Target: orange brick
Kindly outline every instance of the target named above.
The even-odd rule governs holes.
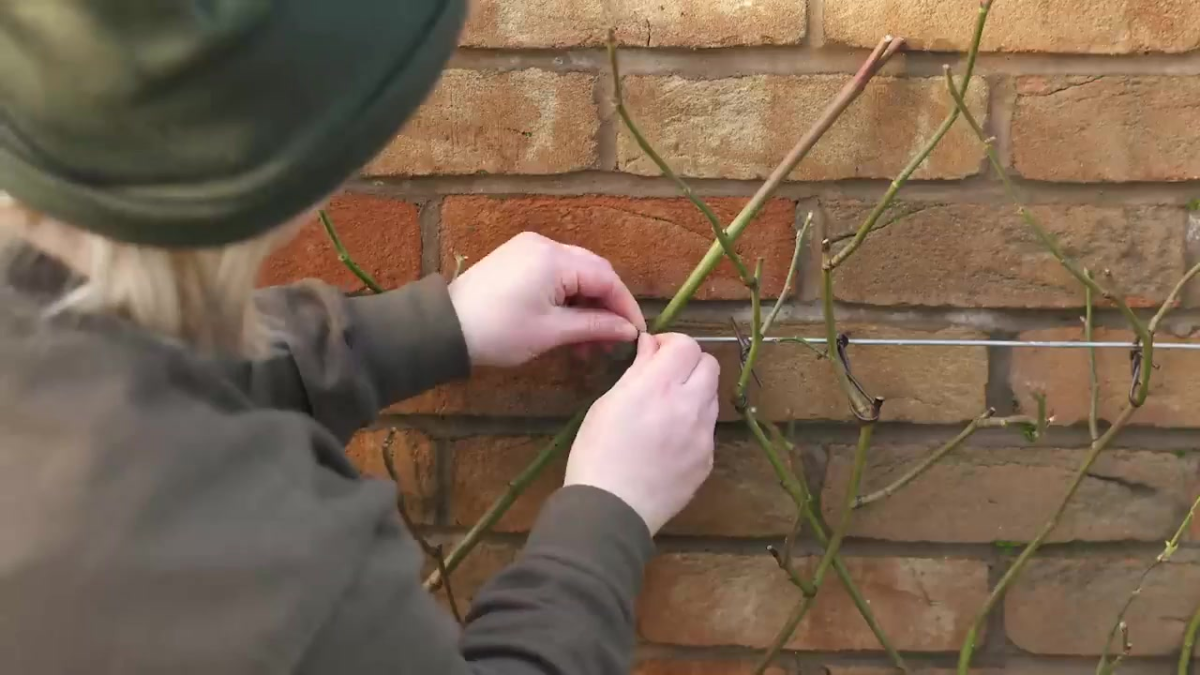
[[[1086,422],[1088,418],[1090,381],[1087,351],[1082,349],[1048,349],[1027,348],[1014,350],[1011,369],[1011,385],[1023,410],[1036,411],[1033,394],[1040,391],[1046,395],[1049,408],[1056,419],[1056,424],[1068,425]],[[1195,413],[1200,407],[1200,390],[1195,385],[1200,372],[1200,363],[1186,351],[1156,350],[1154,359],[1157,369],[1152,373],[1150,393],[1144,405],[1132,418],[1132,424],[1162,427],[1200,427],[1200,417]],[[1127,406],[1131,379],[1129,353],[1123,350],[1100,348],[1097,352],[1097,368],[1101,391],[1099,411],[1102,419],[1111,421]],[[1020,340],[1082,340],[1082,331],[1078,329],[1049,329],[1022,333]],[[1132,341],[1132,333],[1098,328],[1094,339],[1101,341]],[[1160,342],[1176,340],[1169,336],[1161,334],[1155,339]]]
[[[1200,140],[1194,132],[1200,122],[1200,82],[1195,77],[1021,77],[1017,81],[1017,100],[1012,125],[1013,164],[1020,174],[1031,179],[1066,182],[1184,181],[1200,179]]]
[[[606,196],[497,198],[482,196],[448,197],[442,206],[441,247],[442,270],[453,270],[456,254],[468,256],[468,264],[477,261],[522,231],[533,231],[560,242],[582,246],[607,259],[636,296],[652,298],[671,298],[714,242],[711,225],[687,199],[650,199]],[[738,250],[748,260],[765,258],[764,291],[768,297],[778,297],[795,249],[794,201],[779,199],[770,201],[738,241]],[[697,300],[749,298],[731,263],[724,260],[695,295]],[[719,198],[706,200],[724,223],[731,222],[748,200],[739,198]]]
[[[1083,307],[1083,288],[1042,245],[1014,209],[985,204],[896,203],[858,251],[835,273],[835,296],[842,301],[875,305],[983,307]],[[1121,282],[1127,301],[1136,306],[1153,306],[1164,301],[1184,271],[1185,210],[1169,207],[1056,206],[1031,206],[1030,211],[1081,264],[1093,270],[1110,270]],[[876,204],[849,200],[823,201],[832,236],[855,233]],[[819,243],[813,239],[813,261],[819,260]]]
[[[1087,450],[1045,447],[971,448],[956,449],[908,485],[885,500],[856,510],[850,532],[855,536],[878,540],[971,543],[1032,540],[1061,500]],[[1134,541],[1161,542],[1170,538],[1199,491],[1200,456],[1148,451],[1110,450],[1098,459],[1048,541]],[[912,469],[940,444],[900,445],[876,443],[871,447],[861,495],[886,487]],[[853,447],[831,448],[822,502],[828,522],[835,522],[841,511],[852,462]]]
[[[734,661],[727,659],[700,660],[696,659],[660,659],[644,659],[636,665],[633,675],[753,675],[755,663],[751,661]],[[767,669],[763,675],[785,675],[786,671],[782,668],[773,666]]]
[[[757,75],[709,80],[670,76],[630,76],[624,78],[625,98],[644,135],[678,174],[694,177],[752,179],[765,179],[811,126],[850,77],[833,75],[797,76]],[[894,178],[917,152],[953,105],[941,78],[907,79],[877,77],[859,100],[840,118],[807,158],[789,177],[794,180],[818,181],[857,178]],[[956,125],[915,176],[926,179],[955,179],[977,174],[984,156],[981,144],[965,124]],[[627,173],[658,176],[660,172],[623,127],[618,137],[618,168]],[[968,93],[969,103],[982,122],[987,116],[988,89],[983,82],[976,83]]]
[[[439,85],[394,140],[363,171],[368,176],[451,174],[551,174],[592,168],[597,160],[596,136],[599,128],[599,113],[592,93],[596,76],[582,73],[559,73],[535,69],[511,71],[476,71],[451,69],[444,72]]]
[[[652,643],[692,646],[737,645],[758,648],[767,646],[801,596],[768,555],[746,556],[700,553],[662,555],[650,564],[638,612],[639,633]],[[988,593],[986,564],[978,560],[887,558],[846,558],[846,566],[897,649],[920,651],[957,651],[978,608]],[[880,646],[832,572],[813,609],[788,645],[790,649],[825,651],[879,650]],[[802,576],[810,576],[817,560],[808,558],[795,561]]]
[[[1098,3],[1046,2],[1042,0],[1002,0],[994,3],[981,45],[984,51],[1102,54],[1139,54],[1145,52],[1182,52],[1200,48],[1200,21],[1190,0],[1120,0]],[[831,42],[872,48],[880,36],[886,34],[903,35],[911,49],[938,51],[964,51],[969,47],[978,11],[978,3],[932,0],[826,0],[824,12],[825,38]]]
[[[551,437],[505,436],[483,436],[455,440],[450,443],[452,457],[450,519],[456,525],[469,527],[479,520],[486,511],[508,489],[508,482],[527,466],[549,441]],[[569,448],[564,448],[560,454],[519,497],[493,529],[499,532],[527,531],[532,527],[545,500],[562,486]]]
[[[421,239],[418,219],[419,209],[415,204],[391,199],[359,194],[343,194],[332,198],[326,209],[342,242],[354,260],[384,288],[395,288],[419,278],[421,271]],[[347,269],[340,260],[322,224],[315,217],[287,244],[272,254],[265,263],[260,278],[261,285],[280,285],[308,278],[315,278],[337,286],[347,291],[363,289],[363,283]]]
[[[610,27],[614,29],[619,44],[640,47],[718,47],[744,45],[797,44],[806,34],[806,2],[802,0],[761,0],[751,3],[735,0],[709,0],[703,3],[692,3],[685,0],[608,0],[602,3],[586,0],[479,0],[474,3],[464,35],[460,41],[461,46],[492,48],[558,48],[603,46]]]
[[[1125,558],[1034,559],[1007,594],[1004,605],[1005,626],[1009,637],[1018,647],[1037,654],[1098,656],[1122,606],[1137,585],[1140,576],[1153,560],[1154,554],[1141,559]],[[1173,562],[1157,568],[1146,580],[1141,592],[1126,616],[1133,656],[1176,656],[1181,645],[1184,628],[1200,601],[1200,565]]]
[[[920,348],[850,345],[849,351],[853,372],[870,395],[885,397],[882,420],[924,423],[949,423],[975,418],[986,409],[985,394],[988,372],[986,349],[972,347]],[[853,420],[848,402],[838,386],[831,362],[818,358],[815,353],[801,344],[764,344],[756,371],[763,384],[762,390],[752,379],[748,395],[762,419],[774,420]],[[733,405],[740,368],[737,345],[732,342],[704,345],[721,363],[722,420],[740,419]],[[983,335],[956,329],[928,333],[888,327],[847,324],[838,327],[851,337],[979,338]],[[771,331],[777,335],[824,336],[824,327],[817,324],[779,324]],[[710,332],[714,329],[696,328],[697,332]],[[731,329],[723,327],[722,334],[729,335]]]

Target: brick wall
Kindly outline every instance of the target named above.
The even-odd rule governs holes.
[[[937,77],[969,42],[975,0],[716,0],[478,0],[462,48],[420,115],[330,207],[350,251],[388,287],[453,268],[455,253],[475,260],[518,231],[530,229],[607,255],[653,314],[685,278],[711,241],[707,225],[641,154],[613,116],[603,37],[612,25],[621,44],[627,103],[652,142],[725,219],[731,218],[885,33],[907,37],[913,51],[892,63],[819,145],[738,244],[744,255],[767,258],[766,295],[779,295],[797,223],[811,210],[835,235],[856,225],[949,107]],[[1200,192],[1200,18],[1193,0],[1111,0],[1104,2],[996,0],[972,100],[1030,203],[1067,248],[1094,269],[1108,269],[1135,306],[1159,303],[1196,255],[1200,218],[1186,207]],[[898,648],[921,668],[948,669],[976,611],[1014,556],[1010,542],[1029,540],[1057,502],[1086,447],[1087,353],[973,348],[859,348],[854,367],[870,391],[888,399],[866,477],[866,489],[883,486],[990,404],[1003,414],[1029,407],[1033,391],[1045,390],[1063,428],[1033,450],[1002,429],[982,434],[890,501],[859,512],[844,551],[848,566]],[[1199,491],[1200,357],[1164,352],[1149,403],[1129,430],[1093,470],[1048,546],[993,615],[976,661],[981,671],[1034,675],[1090,672],[1118,608]],[[1024,230],[965,125],[959,124],[902,195],[903,217],[873,236],[836,278],[843,328],[855,335],[1078,338],[1082,291]],[[742,674],[781,623],[796,595],[763,548],[787,533],[794,516],[769,467],[737,423],[721,426],[716,471],[692,507],[669,526],[639,606],[643,675]],[[608,372],[555,353],[516,373],[487,372],[399,405],[348,449],[368,474],[386,477],[379,452],[389,426],[400,430],[392,445],[415,518],[436,536],[451,541],[475,520],[566,415],[611,380]],[[765,418],[791,421],[828,504],[843,491],[854,430],[827,367],[801,347],[770,346],[758,369],[766,389],[753,394]],[[862,675],[888,672],[886,658],[834,579],[775,672]],[[1134,672],[1162,672],[1172,660],[1185,623],[1200,600],[1200,558],[1187,549],[1151,577],[1129,616]],[[543,499],[561,478],[561,464],[541,478],[454,578],[463,599],[512,556]],[[356,286],[315,224],[269,264],[264,283],[315,275],[353,290]],[[727,263],[705,284],[686,317],[695,330],[722,330],[730,315],[748,320],[746,293]],[[813,250],[777,332],[816,333],[819,319]],[[1122,404],[1130,375],[1126,353],[1101,354],[1102,414],[1112,417]],[[1200,313],[1184,308],[1168,328],[1180,336],[1199,326]],[[723,387],[732,392],[737,364],[733,349],[715,349],[725,367]],[[1105,308],[1100,339],[1122,339],[1120,316]],[[801,567],[820,550],[801,540]]]

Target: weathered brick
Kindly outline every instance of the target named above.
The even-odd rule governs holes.
[[[560,417],[573,415],[578,408],[605,391],[619,376],[614,364],[601,359],[585,362],[579,360],[566,349],[558,349],[518,368],[506,369],[480,367],[466,380],[446,384],[392,407],[389,412],[405,414],[459,414],[463,415]]]
[[[1050,448],[971,448],[957,449],[887,500],[856,510],[851,530],[853,536],[894,541],[921,541],[967,543],[1032,540],[1051,513],[1057,508],[1087,451]],[[1115,450],[1105,453],[1095,464],[1048,541],[1164,541],[1173,535],[1197,494],[1200,457],[1159,452]],[[940,444],[931,443],[924,446],[876,444],[871,449],[862,490],[863,496],[885,487],[913,468]],[[841,510],[852,463],[853,448],[833,448],[827,470],[823,502],[827,519],[834,523]]]
[[[442,269],[454,269],[455,254],[464,255],[473,263],[521,231],[532,230],[557,241],[582,246],[608,259],[631,290],[640,297],[669,298],[682,285],[713,242],[711,225],[687,199],[648,199],[600,196],[574,197],[523,197],[509,199],[471,196],[446,198],[442,208],[441,245]],[[769,297],[779,296],[795,246],[794,201],[779,199],[770,201],[736,244],[739,252],[751,261],[761,256],[772,263],[764,270],[764,292]],[[730,262],[724,260],[695,295],[698,300],[748,298],[748,294]],[[720,198],[706,200],[725,224],[731,221],[748,200],[739,198]]]
[[[1200,123],[1200,79],[1192,77],[1149,76],[1145,77],[1036,77],[1017,79],[1017,99],[1012,125],[1014,167],[1021,175],[1033,179],[1068,182],[1181,181],[1200,179],[1200,138],[1193,132]]]
[[[1012,351],[1011,385],[1023,410],[1036,410],[1033,393],[1044,392],[1057,424],[1067,425],[1086,422],[1088,418],[1090,382],[1087,350],[1023,348]],[[1200,427],[1200,390],[1195,385],[1200,373],[1200,362],[1184,351],[1156,350],[1153,355],[1156,369],[1152,374],[1150,392],[1144,406],[1132,417],[1132,424],[1165,427]],[[1127,406],[1131,380],[1129,352],[1117,349],[1097,349],[1097,371],[1100,384],[1100,418],[1111,421]],[[1048,329],[1021,333],[1021,340],[1082,340],[1082,331],[1077,329]],[[1094,339],[1102,341],[1132,341],[1133,333],[1097,328]],[[1179,341],[1161,333],[1156,342]]]
[[[1039,0],[1007,0],[994,3],[981,46],[984,51],[1105,54],[1133,54],[1145,52],[1183,52],[1200,47],[1200,21],[1190,0],[1118,0],[1100,3],[1064,3]],[[938,51],[964,51],[969,47],[979,4],[972,2],[943,2],[936,0],[825,0],[824,27],[827,41],[863,47],[873,47],[879,36],[889,33],[904,36],[911,49]]]
[[[487,542],[479,544],[454,572],[449,576],[456,606],[463,615],[467,613],[474,598],[484,585],[505,568],[512,564],[516,558],[519,548],[510,545]],[[436,592],[436,597],[443,607],[450,607],[444,588]],[[436,569],[436,564],[427,560],[423,573],[427,575]],[[445,545],[446,550],[452,549],[452,542]]]
[[[719,47],[743,45],[775,45],[799,43],[806,34],[807,5],[804,0],[761,0],[750,3],[739,0],[709,0],[703,3],[692,3],[685,0],[480,0],[474,3],[460,45],[468,47],[499,48],[543,48],[594,47],[605,44],[607,30],[613,28],[619,44],[640,47]]]
[[[835,274],[835,296],[842,301],[880,305],[983,307],[1083,307],[1084,295],[1081,286],[1041,244],[1013,208],[989,204],[898,203],[863,245]],[[1154,306],[1164,301],[1184,270],[1185,210],[1169,207],[1055,206],[1034,206],[1030,210],[1070,254],[1091,270],[1111,270],[1121,283],[1128,302],[1135,306]],[[876,204],[842,199],[823,203],[833,236],[854,234]],[[814,241],[814,260],[819,259],[819,242]]]
[[[640,635],[649,642],[693,646],[739,645],[760,648],[767,645],[801,596],[769,556],[740,556],[700,553],[660,555],[648,568],[644,590],[639,600],[638,621]],[[987,570],[984,562],[950,559],[880,558],[846,558],[845,564],[897,649],[920,651],[956,651],[987,592]],[[880,647],[835,576],[831,573],[814,608],[787,646],[792,649],[835,651],[854,650],[876,650]],[[800,574],[809,576],[818,562],[813,557],[795,561]]]
[[[1105,640],[1122,606],[1138,583],[1138,579],[1153,560],[1153,555],[1141,559],[1129,558],[1115,559],[1093,558],[1062,559],[1036,558],[1030,562],[1021,578],[1010,588],[1005,599],[1004,612],[1007,635],[1018,646],[1033,653],[1063,655],[1098,655],[1102,653]],[[1159,566],[1147,579],[1137,600],[1126,615],[1133,655],[1175,655],[1179,651],[1184,628],[1200,600],[1200,565],[1174,562]]]
[[[391,199],[358,194],[342,194],[332,198],[326,209],[343,244],[357,263],[385,288],[394,288],[419,278],[421,271],[421,240],[418,220],[419,210],[415,204]],[[308,278],[315,278],[351,291],[362,288],[364,284],[340,262],[327,234],[318,219],[312,218],[292,240],[276,251],[265,261],[259,280],[260,285],[280,285]]]
[[[988,376],[986,348],[964,347],[927,347],[919,350],[903,347],[880,346],[848,347],[854,374],[870,395],[884,397],[882,420],[924,423],[948,423],[971,419],[986,410],[985,392]],[[830,362],[818,358],[815,352],[797,343],[764,344],[755,370],[763,384],[761,390],[752,378],[747,398],[764,420],[853,420],[848,402],[840,390]],[[739,419],[733,404],[740,367],[737,345],[731,342],[704,345],[721,363],[721,420]],[[925,332],[889,327],[848,324],[839,324],[839,330],[852,337],[982,338],[981,334],[959,329]],[[823,325],[778,323],[771,331],[777,335],[824,336]],[[696,333],[708,333],[713,329],[696,328]],[[715,329],[728,336],[728,327]]]
[[[363,475],[378,479],[391,480],[386,468],[383,452],[389,447],[397,477],[399,488],[408,514],[416,524],[432,524],[436,508],[437,484],[435,451],[432,440],[422,432],[404,429],[359,431],[351,440],[346,449],[349,459]]]
[[[632,675],[753,675],[755,663],[751,661],[737,661],[726,659],[701,660],[697,659],[646,659],[638,662]],[[786,675],[786,671],[780,667],[771,666],[765,671],[765,675]]]
[[[504,72],[450,69],[443,74],[441,82],[392,143],[363,170],[366,176],[445,174],[552,174],[591,168],[597,159],[598,112],[593,95],[595,75],[576,73],[558,73],[534,69]]]
[[[679,174],[698,177],[752,179],[766,177],[819,117],[823,109],[849,79],[843,76],[790,76],[758,75],[712,80],[689,79],[678,76],[628,76],[624,78],[625,100],[646,138]],[[953,105],[940,78],[904,79],[878,77],[839,120],[789,178],[796,180],[829,180],[855,178],[893,178],[910,161]],[[982,147],[966,125],[956,125],[918,172],[916,178],[935,179],[961,178],[977,173],[983,159]],[[645,156],[624,127],[618,137],[618,166],[622,171],[645,175],[659,175],[657,167]],[[987,86],[980,82],[969,91],[969,103],[981,119],[986,118]]]
[[[825,675],[894,675],[896,671],[895,667],[875,666],[853,666],[833,665],[823,667]],[[1049,675],[1052,671],[1048,670],[1044,671],[1040,670],[1035,671],[1020,667],[1011,666],[1005,669],[972,667],[969,672],[975,675],[1036,675]],[[911,672],[915,675],[953,675],[958,671],[953,668],[939,668],[923,666],[911,667]]]
[[[663,529],[665,534],[752,537],[785,534],[792,525],[795,510],[786,494],[781,490],[769,464],[756,445],[748,441],[722,438],[717,446],[714,470],[687,508]],[[547,441],[549,437],[503,437],[485,436],[454,441],[450,516],[455,525],[472,525],[506,489],[508,481],[531,462]],[[495,529],[502,532],[526,531],[532,526],[543,503],[562,483],[567,454],[563,453],[519,498]]]

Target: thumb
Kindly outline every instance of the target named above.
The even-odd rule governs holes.
[[[638,335],[638,329],[626,319],[614,313],[600,309],[564,308],[554,313],[551,319],[552,341],[558,346],[587,343],[604,342],[616,343],[633,341]]]

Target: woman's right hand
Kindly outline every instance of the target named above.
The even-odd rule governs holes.
[[[652,536],[688,504],[712,470],[715,428],[719,408],[718,391],[719,365],[714,357],[702,352],[696,341],[684,335],[672,334],[652,335],[644,333],[639,336],[637,358],[614,387],[594,404],[580,429],[571,452],[566,473],[565,485],[586,485],[604,490],[623,500],[644,519]]]

